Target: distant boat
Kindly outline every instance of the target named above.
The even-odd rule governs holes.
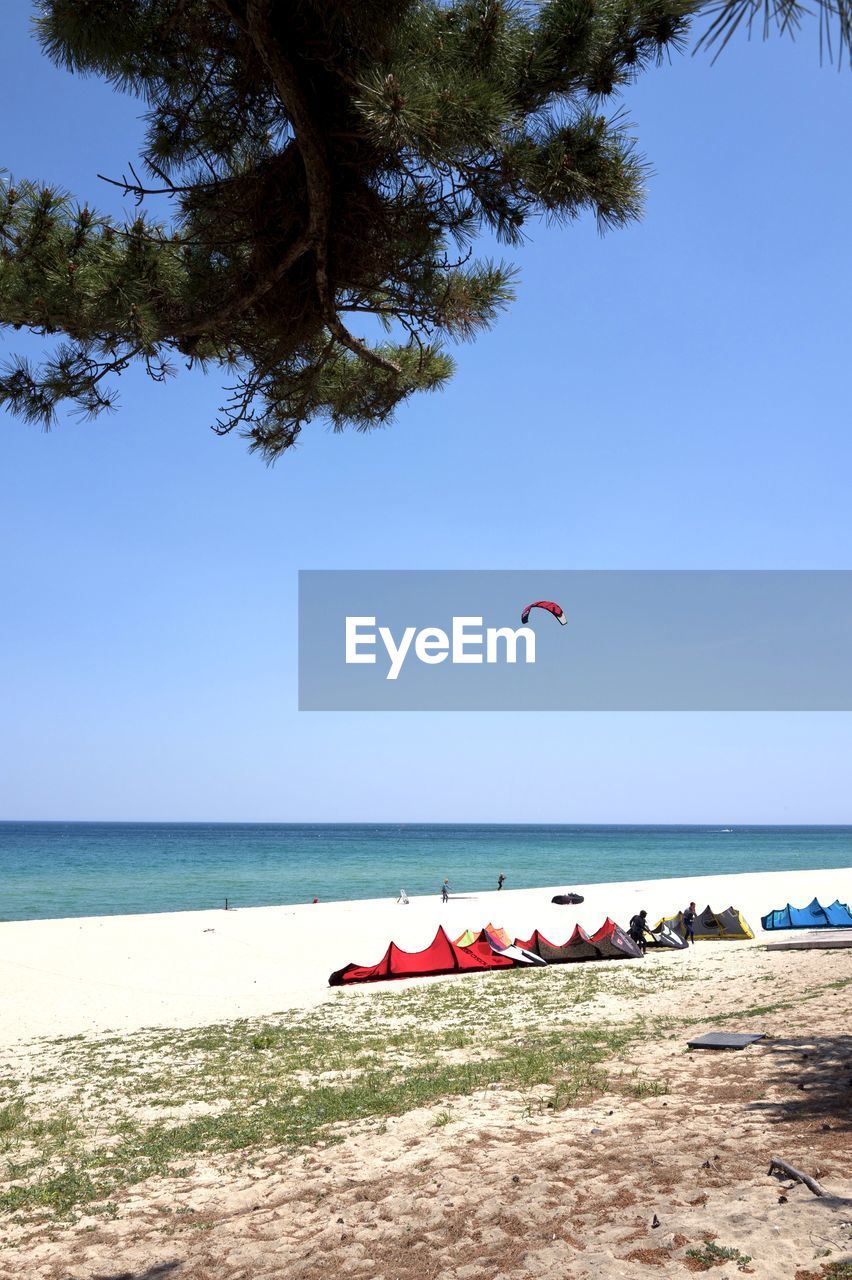
[[[721,833],[732,833],[733,829],[729,828],[723,828],[722,830],[721,828]]]

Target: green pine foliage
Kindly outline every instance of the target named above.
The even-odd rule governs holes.
[[[565,221],[590,212],[603,227],[621,226],[640,212],[644,172],[626,121],[612,101],[624,85],[683,41],[695,0],[360,0],[40,0],[35,27],[44,51],[56,64],[79,74],[95,74],[144,103],[147,125],[144,155],[119,185],[133,209],[128,221],[106,217],[48,184],[4,177],[0,185],[0,324],[53,339],[39,368],[18,358],[0,374],[0,402],[27,419],[49,428],[63,407],[91,416],[115,406],[115,375],[139,361],[157,381],[188,363],[222,370],[228,393],[214,429],[242,432],[267,460],[281,455],[313,418],[362,430],[388,421],[407,396],[444,386],[454,367],[446,343],[470,339],[489,326],[513,297],[513,271],[504,264],[472,258],[472,241],[484,230],[509,246],[521,242],[530,219],[543,215]]]

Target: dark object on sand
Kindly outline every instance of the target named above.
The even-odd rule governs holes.
[[[817,1196],[821,1197],[829,1194],[823,1186],[813,1178],[801,1172],[786,1162],[772,1156],[768,1173],[768,1177],[777,1172],[786,1177],[792,1178],[802,1183]]]
[[[764,1038],[766,1033],[718,1033],[709,1033],[689,1041],[687,1046],[691,1049],[742,1049]]]
[[[551,900],[552,903],[558,905],[573,905],[582,903],[584,900],[584,896],[572,893],[555,895]]]

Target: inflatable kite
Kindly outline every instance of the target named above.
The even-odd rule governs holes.
[[[531,610],[535,608],[541,608],[551,613],[564,626],[567,622],[567,618],[560,605],[552,601],[542,600],[533,603],[525,607],[521,615],[521,619],[522,625],[527,625]]]

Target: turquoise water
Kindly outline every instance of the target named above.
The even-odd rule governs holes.
[[[428,825],[0,823],[0,919],[13,920],[201,909],[223,906],[226,896],[234,907],[395,896],[403,886],[410,895],[437,893],[445,875],[456,893],[496,888],[497,875],[504,872],[508,889],[682,876],[852,866],[852,827],[595,826]]]

